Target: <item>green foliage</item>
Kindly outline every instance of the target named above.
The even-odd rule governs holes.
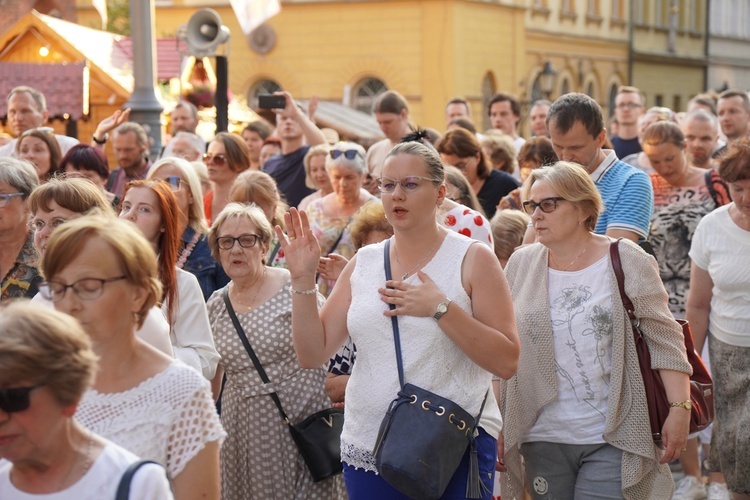
[[[129,0],[107,0],[108,16],[107,31],[121,35],[130,36],[130,5]]]

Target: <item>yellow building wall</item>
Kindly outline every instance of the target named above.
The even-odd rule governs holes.
[[[267,55],[258,55],[250,49],[228,2],[224,6],[212,5],[232,32],[229,44],[229,87],[236,94],[243,94],[258,80],[267,78],[277,81],[297,98],[305,99],[317,94],[321,99],[341,102],[346,88],[353,88],[363,77],[375,77],[384,81],[388,87],[403,94],[409,102],[412,121],[420,126],[444,129],[444,107],[446,102],[457,95],[471,100],[475,117],[481,115],[481,87],[483,76],[490,72],[497,83],[497,89],[518,93],[520,76],[524,66],[524,44],[523,9],[505,6],[495,2],[476,2],[468,0],[395,0],[387,1],[283,3],[281,13],[267,21],[276,33],[276,45]],[[156,35],[160,37],[173,36],[180,25],[185,24],[198,7],[207,3],[176,0],[170,6],[156,7]],[[90,0],[81,0],[79,22],[85,26],[98,22],[98,14],[88,7]]]
[[[693,67],[644,62],[635,62],[634,67],[634,85],[645,91],[647,107],[656,105],[656,96],[662,96],[662,105],[678,111],[685,111],[689,99],[702,91],[704,83],[704,69],[699,67]],[[679,96],[679,105],[675,105],[675,96]]]

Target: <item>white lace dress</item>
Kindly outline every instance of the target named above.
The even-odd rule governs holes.
[[[212,399],[209,384],[201,375],[181,362],[175,360],[167,369],[144,381],[136,387],[120,393],[100,393],[94,390],[86,391],[74,417],[85,427],[123,447],[141,458],[154,460],[165,466],[171,478],[175,478],[184,468],[186,464],[202,450],[206,443],[223,439],[226,434],[221,424]]]

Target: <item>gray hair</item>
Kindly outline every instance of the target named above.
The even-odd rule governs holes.
[[[208,234],[208,242],[212,255],[217,262],[220,262],[220,250],[218,244],[219,231],[221,227],[227,220],[235,218],[244,219],[256,226],[262,243],[267,248],[271,241],[274,231],[263,210],[254,203],[248,204],[233,202],[229,202],[219,215],[213,222]],[[264,264],[266,263],[265,251],[262,259]]]
[[[354,150],[358,153],[355,158],[350,160],[346,158],[344,154],[340,155],[338,158],[334,159],[329,155],[326,162],[326,171],[330,171],[331,168],[338,167],[344,167],[352,169],[363,175],[367,172],[367,169],[365,161],[366,153],[364,148],[359,144],[352,142],[338,142],[331,149],[331,151],[340,151],[344,152],[350,150]]]
[[[7,97],[6,103],[10,100],[14,94],[21,93],[27,93],[31,96],[37,107],[37,111],[42,112],[46,111],[46,100],[44,95],[39,91],[31,87],[27,86],[17,86],[11,90]]]
[[[714,115],[707,111],[703,109],[696,109],[685,116],[682,123],[687,123],[688,120],[694,119],[700,122],[707,123],[711,125],[718,132],[719,125],[718,118]]]
[[[2,157],[0,160],[0,182],[11,186],[15,189],[24,194],[24,197],[28,197],[31,193],[39,184],[39,179],[36,170],[32,164],[28,161],[9,157]]]
[[[204,153],[203,140],[198,134],[182,131],[176,133],[166,146],[162,156],[164,158],[173,156],[172,151],[173,147],[172,146],[174,140],[180,138],[184,138],[188,143],[192,149],[202,155]]]

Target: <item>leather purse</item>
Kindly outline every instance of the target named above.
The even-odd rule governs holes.
[[[618,239],[610,244],[610,256],[624,307],[631,323],[648,406],[651,430],[654,442],[661,447],[662,443],[661,431],[670,411],[670,405],[659,371],[651,368],[651,358],[649,350],[642,333],[639,321],[635,313],[634,305],[624,290],[624,276],[619,254]],[[692,334],[688,320],[675,320],[682,328],[688,360],[694,370],[690,378],[690,392],[691,410],[690,433],[698,432],[708,427],[712,422],[714,417],[713,394],[713,384],[712,379],[701,358],[695,351]]]
[[[271,392],[270,395],[281,415],[315,482],[321,481],[342,472],[343,468],[340,452],[340,436],[343,428],[344,418],[344,413],[341,409],[330,408],[319,411],[309,416],[298,424],[292,424],[284,411],[279,398],[276,392]],[[270,381],[262,365],[253,350],[231,304],[228,294],[228,288],[225,287],[222,294],[228,313],[241,340],[264,384],[269,384]]]
[[[397,316],[391,316],[399,378],[401,389],[389,406],[379,430],[374,451],[377,471],[387,483],[409,497],[428,500],[440,498],[457,469],[468,447],[470,447],[470,470],[466,498],[480,498],[485,487],[479,476],[477,453],[475,440],[477,425],[487,398],[487,393],[480,409],[479,415],[475,418],[455,402],[424,389],[404,382],[403,364]],[[385,243],[385,263],[386,279],[391,280],[391,273],[389,253],[390,241]]]

